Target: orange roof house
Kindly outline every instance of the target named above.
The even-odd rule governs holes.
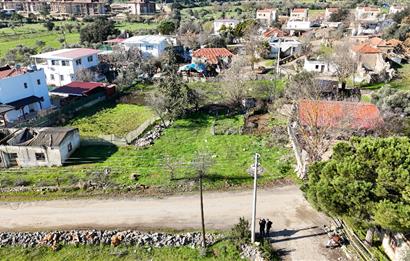
[[[328,101],[322,100],[318,101],[314,100],[300,100],[298,105],[300,123],[306,126],[306,125],[318,127],[327,127],[340,129],[363,130],[374,130],[384,122],[378,109],[375,105],[368,103],[360,103],[340,101]]]
[[[381,53],[381,51],[379,49],[368,44],[362,44],[354,46],[353,45],[352,49],[354,52],[364,54],[374,54]]]
[[[369,44],[375,47],[382,46],[386,46],[386,41],[383,39],[378,37],[374,37],[369,40]]]
[[[276,37],[283,37],[287,34],[281,30],[277,28],[268,28],[263,34],[263,35],[265,38]]]
[[[228,49],[224,48],[202,48],[194,51],[192,56],[196,58],[198,58],[205,59],[207,63],[214,64],[218,64],[220,59],[223,58],[229,58],[233,56],[233,52],[232,54]]]

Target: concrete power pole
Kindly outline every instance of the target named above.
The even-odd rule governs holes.
[[[253,195],[252,214],[252,223],[251,228],[252,232],[251,237],[251,242],[254,243],[255,243],[255,236],[256,218],[256,210],[257,192],[257,185],[258,167],[258,162],[259,154],[255,153],[255,159],[254,172],[253,174],[254,178],[254,182],[253,187],[254,185]]]

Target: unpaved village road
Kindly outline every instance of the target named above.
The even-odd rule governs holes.
[[[174,196],[161,199],[153,198],[146,198],[94,200],[62,200],[42,202],[0,203],[0,231],[14,231],[83,228],[149,228],[196,229],[200,228],[200,221],[199,198],[197,194],[191,194],[180,196]],[[274,222],[271,234],[274,247],[282,253],[285,260],[337,260],[340,253],[336,250],[329,250],[324,247],[327,237],[320,228],[323,224],[329,224],[327,218],[314,210],[310,206],[303,197],[301,191],[293,185],[258,191],[258,204],[257,217],[269,218]],[[228,229],[237,222],[240,216],[251,217],[251,209],[252,191],[239,192],[205,193],[205,213],[206,225],[208,229]]]

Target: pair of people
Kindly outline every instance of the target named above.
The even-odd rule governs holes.
[[[263,237],[268,237],[270,233],[270,230],[272,226],[272,222],[268,219],[260,219],[259,223],[260,231],[260,236]]]

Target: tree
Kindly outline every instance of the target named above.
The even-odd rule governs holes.
[[[249,65],[248,61],[242,57],[236,56],[232,59],[230,68],[224,71],[222,75],[222,80],[221,85],[222,89],[222,93],[225,99],[232,107],[236,107],[241,106],[242,99],[246,97],[247,91],[247,84],[249,80],[243,73],[243,68]]]
[[[104,41],[108,39],[108,37],[113,35],[117,35],[119,34],[119,30],[115,28],[115,22],[111,20],[106,19],[108,18],[98,17],[95,21],[90,23],[86,25],[80,29],[80,39],[82,43],[99,43]]]
[[[203,198],[203,180],[206,176],[208,174],[209,170],[213,164],[213,160],[211,155],[209,153],[205,152],[198,152],[195,156],[194,160],[192,161],[192,165],[194,169],[195,173],[195,178],[199,181],[200,201],[201,216],[202,234],[202,248],[206,250],[206,244],[205,223],[204,217]]]
[[[338,10],[330,15],[329,21],[332,22],[341,22],[348,18],[351,10],[343,8],[339,8]]]
[[[74,25],[72,23],[68,23],[64,25],[64,29],[68,31],[70,33],[72,33],[73,28],[74,30]]]
[[[76,71],[75,77],[77,81],[88,82],[94,81],[94,72],[91,70],[87,68],[82,68]]]
[[[329,63],[333,65],[335,69],[335,73],[338,79],[339,83],[341,83],[343,87],[345,86],[347,81],[350,76],[356,72],[358,64],[358,61],[352,53],[350,48],[346,43],[341,45],[337,45],[334,50],[333,55],[329,56]]]
[[[410,232],[410,226],[410,192],[410,177],[409,170],[410,154],[408,150],[410,146],[410,138],[389,137],[391,138],[353,138],[348,142],[341,142],[334,147],[332,158],[326,161],[315,163],[309,170],[309,180],[306,191],[308,197],[319,209],[336,216],[347,218],[363,228],[371,228],[377,225],[385,229],[397,232]]]
[[[48,31],[52,31],[55,26],[55,25],[52,21],[48,20],[44,23],[44,27],[47,28]]]
[[[162,21],[158,26],[158,30],[161,34],[166,35],[172,34],[175,31],[176,27],[175,23],[171,21]]]

